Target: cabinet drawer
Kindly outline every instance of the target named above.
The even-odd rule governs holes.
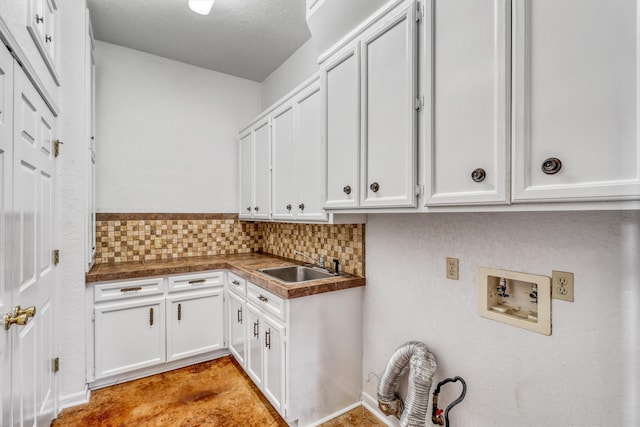
[[[168,280],[169,292],[189,290],[195,290],[205,288],[215,287],[224,285],[224,271],[214,271],[212,272],[198,273],[194,274],[169,277]]]
[[[258,286],[248,281],[247,288],[247,300],[255,306],[279,320],[285,321],[285,300]]]
[[[245,297],[247,292],[246,288],[247,286],[247,281],[239,276],[233,273],[229,272],[228,275],[229,289],[240,296]]]
[[[160,294],[164,294],[164,278],[151,278],[153,279],[133,280],[94,285],[94,301],[98,302],[116,300],[144,296]]]

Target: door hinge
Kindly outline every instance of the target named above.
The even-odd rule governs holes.
[[[53,144],[54,146],[54,157],[58,157],[60,153],[60,145],[64,143],[59,140],[55,140]]]
[[[95,312],[93,312],[92,315],[92,321],[95,322]]]
[[[420,195],[420,187],[417,183],[415,186],[415,196],[419,197]]]
[[[419,23],[422,21],[423,13],[421,2],[418,1],[416,4],[416,22]]]
[[[53,372],[55,373],[59,372],[60,368],[60,362],[59,357],[55,357],[57,358],[53,359]]]
[[[415,99],[415,104],[414,106],[417,111],[419,111],[422,109],[423,103],[423,97],[418,97],[416,98]]]
[[[60,262],[60,253],[59,249],[55,249],[54,251],[53,249],[53,259],[54,265],[58,265]]]

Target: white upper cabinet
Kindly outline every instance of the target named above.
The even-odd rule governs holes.
[[[297,197],[297,184],[296,175],[297,171],[295,157],[296,152],[294,108],[291,103],[288,103],[273,113],[272,120],[273,154],[273,185],[272,192],[273,202],[272,206],[274,219],[293,219],[296,208]]]
[[[400,10],[394,12],[368,31],[362,38],[362,120],[361,185],[361,207],[394,207],[415,206],[417,178],[416,115],[416,7],[414,1],[404,3]]]
[[[508,174],[510,150],[509,123],[509,39],[510,5],[509,0],[497,0],[490,2],[469,2],[445,0],[435,0],[433,39],[433,114],[426,119],[432,122],[431,143],[425,152],[425,201],[427,205],[441,205],[507,203],[509,199]]]
[[[57,7],[56,0],[27,0],[27,19],[26,26],[33,39],[35,44],[52,76],[56,82],[59,82],[57,59],[57,47],[58,43],[57,36]]]
[[[253,210],[253,133],[249,131],[240,136],[239,147],[239,151],[240,187],[240,196],[239,217],[242,219],[251,219]]]
[[[359,46],[356,42],[334,56],[322,66],[321,73],[324,103],[322,112],[325,122],[327,173],[326,178],[326,198],[325,207],[330,209],[345,208],[354,208],[358,206],[359,194],[359,160],[360,138],[360,71]]]
[[[270,147],[271,141],[270,118],[263,118],[255,123],[251,128],[240,134],[239,140],[240,196],[239,219],[270,219],[270,194],[271,184]]]
[[[270,120],[264,119],[256,125],[254,132],[254,175],[253,179],[254,185],[254,208],[253,217],[257,219],[268,219],[270,214],[270,190],[271,186],[270,177],[270,145],[271,141],[270,136]]]
[[[272,116],[272,137],[273,153],[272,162],[273,184],[272,188],[273,202],[273,219],[286,220],[327,221],[327,217],[322,208],[324,202],[323,191],[325,174],[322,159],[324,155],[321,124],[321,101],[319,81],[316,81],[295,95],[293,99],[275,110]]]
[[[294,101],[295,121],[295,135],[297,159],[297,211],[296,215],[298,220],[319,221],[327,221],[327,215],[323,209],[324,199],[325,169],[323,160],[324,154],[324,149],[322,137],[322,104],[320,82],[316,81],[315,83],[295,97]]]
[[[416,207],[417,165],[417,54],[417,2],[405,1],[391,11],[382,10],[358,36],[322,63],[321,71],[324,93],[323,115],[325,121],[327,174],[325,207],[329,209],[341,209],[391,207]]]
[[[638,68],[640,48],[639,8],[637,0],[588,0],[541,1],[517,0],[513,3],[513,62],[513,137],[513,202],[640,199],[640,131]]]

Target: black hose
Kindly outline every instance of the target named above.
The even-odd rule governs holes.
[[[433,398],[434,402],[433,409],[432,420],[434,424],[442,424],[442,418],[439,416],[437,416],[437,402],[440,391],[441,386],[451,382],[455,382],[460,381],[462,384],[462,391],[458,398],[453,401],[452,403],[447,406],[444,412],[444,421],[445,427],[449,427],[449,411],[454,407],[464,400],[466,393],[467,388],[466,383],[462,377],[458,376],[452,378],[448,378],[438,383],[436,388],[433,394],[434,396]],[[439,419],[440,423],[435,421]]]

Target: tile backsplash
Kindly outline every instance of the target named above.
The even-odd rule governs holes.
[[[167,260],[186,257],[257,252],[263,252],[294,259],[293,251],[298,250],[317,258],[322,255],[339,259],[342,271],[363,276],[365,271],[364,240],[364,225],[341,225],[280,223],[258,223],[239,221],[237,214],[139,213],[97,213],[96,218],[96,264],[135,261]],[[304,261],[304,257],[296,256],[297,260]]]

